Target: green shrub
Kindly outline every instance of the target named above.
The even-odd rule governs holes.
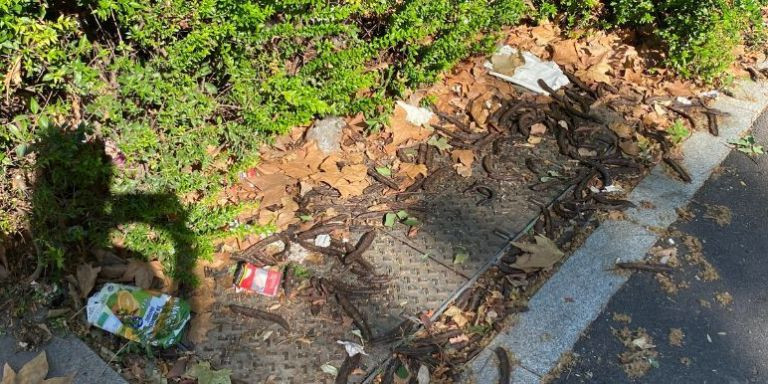
[[[43,175],[32,187],[32,228],[48,264],[63,266],[67,260],[116,241],[135,252],[158,257],[173,269],[182,253],[204,258],[212,253],[211,241],[224,236],[261,232],[271,228],[234,220],[247,206],[220,202],[220,192],[238,180],[238,173],[258,162],[258,147],[271,137],[325,115],[364,113],[370,121],[378,121],[393,97],[408,87],[430,82],[465,56],[492,48],[493,30],[516,23],[528,12],[524,0],[362,0],[350,2],[331,2],[315,0],[259,1],[227,0],[81,0],[77,1],[5,0],[0,3],[0,68],[20,67],[0,84],[0,143],[3,172],[19,168]],[[72,190],[107,189],[98,194],[83,193],[72,195]],[[71,157],[84,153],[92,154],[76,162]],[[106,150],[109,158],[97,157],[96,152]],[[95,182],[88,177],[103,174]],[[67,133],[62,139],[55,132]]]
[[[618,0],[588,1],[560,0],[556,5],[567,15],[566,22],[568,26],[630,27],[645,32],[650,31],[663,45],[662,49],[666,57],[666,64],[687,77],[699,77],[706,81],[713,81],[721,78],[734,59],[733,52],[737,45],[744,43],[751,44],[761,43],[766,35],[761,9],[765,0]]]

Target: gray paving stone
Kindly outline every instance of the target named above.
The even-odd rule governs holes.
[[[48,377],[68,376],[74,374],[73,384],[128,384],[125,380],[105,363],[102,359],[80,340],[72,335],[65,338],[55,337],[47,344],[43,348],[46,352],[47,359],[49,364],[49,372]],[[40,353],[40,351],[20,351],[16,341],[12,336],[7,335],[0,338],[0,367],[6,363],[10,364],[13,369],[17,371],[25,364]]]

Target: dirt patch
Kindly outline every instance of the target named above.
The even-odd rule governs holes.
[[[669,345],[677,347],[682,347],[685,335],[682,330],[683,329],[677,328],[671,328],[668,335],[668,339]]]
[[[731,224],[732,220],[732,211],[727,206],[719,205],[705,205],[706,209],[707,210],[703,217],[714,220],[719,226],[726,226]]]

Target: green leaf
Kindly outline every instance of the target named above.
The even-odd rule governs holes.
[[[420,221],[416,218],[412,217],[409,217],[402,221],[402,222],[404,225],[409,226],[416,226],[420,225]]]
[[[299,215],[299,219],[304,222],[307,222],[313,220],[313,216],[311,215]]]
[[[376,172],[383,176],[387,177],[391,176],[391,168],[389,167],[375,167]]]
[[[402,364],[400,364],[397,369],[396,371],[396,375],[401,379],[405,379],[408,378],[409,374],[409,372],[407,368]]]
[[[230,380],[231,371],[227,369],[217,370],[211,369],[210,362],[199,362],[198,364],[191,367],[187,370],[186,374],[191,377],[198,379],[198,384],[231,384],[231,378]]]
[[[468,259],[469,257],[469,253],[464,247],[460,247],[460,246],[455,248],[454,252],[453,263],[457,265],[464,264]]]
[[[29,104],[30,112],[34,113],[32,114],[37,114],[39,111],[39,105],[35,98],[30,98]]]
[[[428,140],[427,144],[437,147],[440,151],[445,151],[453,147],[449,143],[448,145],[448,140],[444,137],[438,135],[434,135]]]
[[[402,210],[396,213],[397,217],[401,220],[405,219],[409,216],[408,213],[404,210]]]
[[[397,215],[394,213],[389,213],[385,214],[384,222],[384,226],[389,227],[393,227],[397,221]]]

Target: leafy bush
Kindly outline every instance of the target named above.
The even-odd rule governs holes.
[[[734,59],[734,49],[741,43],[753,44],[761,42],[765,36],[765,30],[761,7],[766,4],[765,0],[605,0],[578,1],[574,0],[560,0],[555,3],[566,16],[565,22],[570,26],[632,27],[644,31],[651,31],[663,43],[666,56],[666,64],[686,77],[700,77],[707,81],[713,81],[721,77]],[[640,28],[649,26],[653,28]]]
[[[6,0],[0,3],[0,67],[10,68],[0,86],[0,163],[4,173],[22,170],[33,177],[31,228],[47,264],[62,266],[67,259],[116,242],[136,252],[157,256],[172,267],[181,251],[203,257],[212,253],[211,241],[222,236],[259,232],[270,229],[235,220],[248,206],[222,201],[222,191],[238,180],[238,173],[258,162],[258,147],[272,136],[323,115],[363,113],[375,122],[394,96],[407,87],[430,82],[465,56],[492,48],[493,31],[517,22],[528,12],[524,0],[366,0],[343,2],[311,0],[196,0],[78,0]],[[17,213],[4,210],[0,223],[13,223],[6,218]],[[2,230],[12,232],[21,229],[6,224]],[[95,156],[101,150],[107,157]]]

